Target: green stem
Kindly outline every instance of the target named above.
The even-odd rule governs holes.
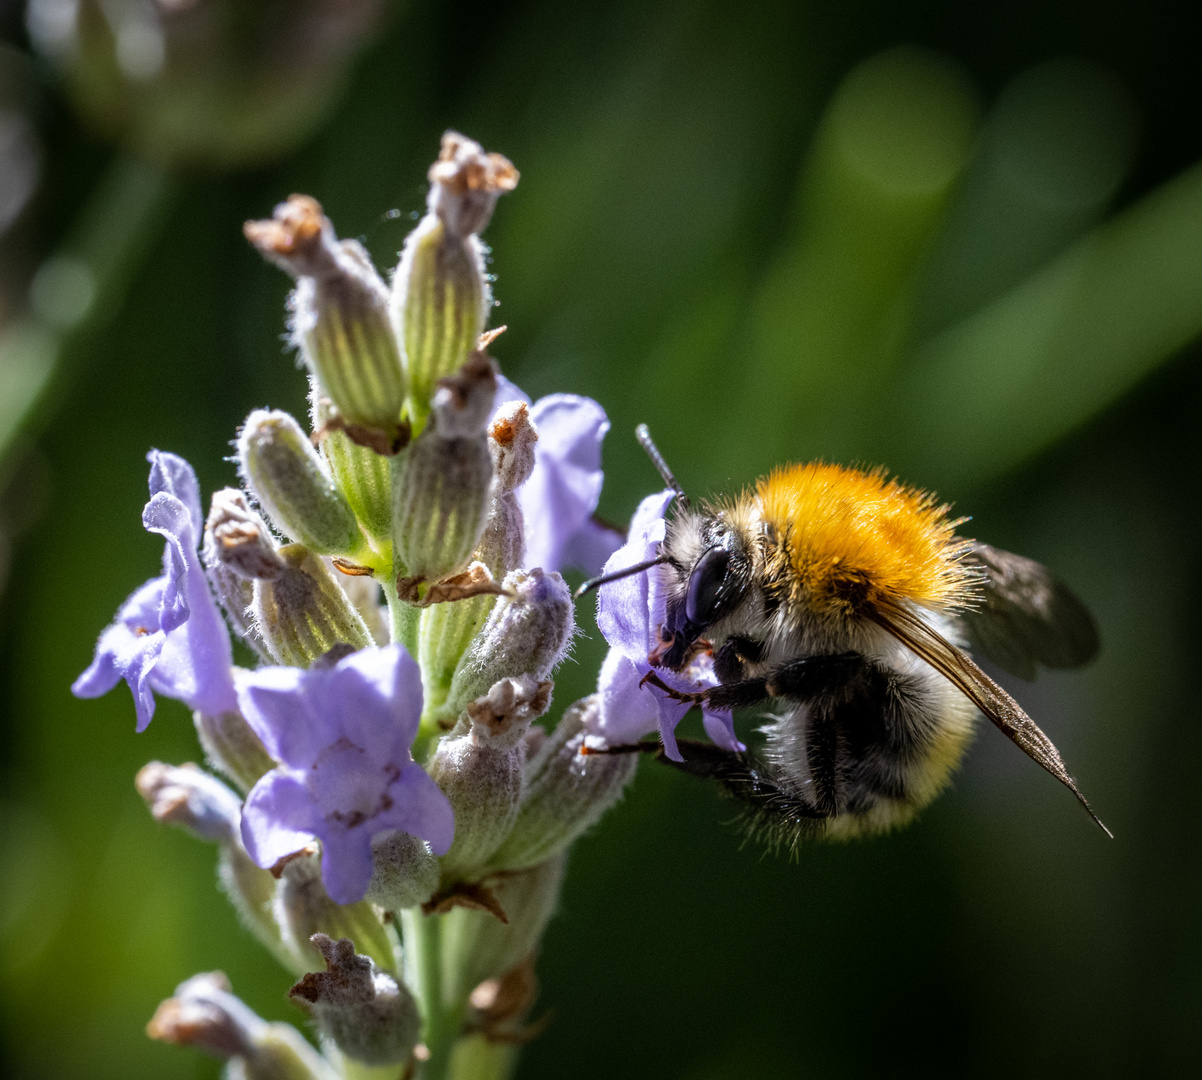
[[[460,1034],[464,1009],[464,1002],[447,1003],[444,999],[442,941],[443,916],[425,916],[415,909],[406,909],[401,914],[405,948],[406,980],[414,991],[423,1015],[423,1042],[429,1054],[421,1069],[420,1080],[447,1080],[450,1076],[452,1050]]]
[[[64,387],[71,360],[83,354],[78,344],[104,325],[119,310],[128,286],[165,218],[175,187],[172,177],[155,164],[118,154],[98,183],[59,248],[39,267],[30,290],[30,312],[15,319],[0,332],[0,467],[20,436],[48,416],[54,395]]]
[[[418,659],[418,642],[421,613],[420,609],[399,599],[397,595],[395,581],[390,580],[383,589],[389,610],[391,641],[400,642],[414,659]]]

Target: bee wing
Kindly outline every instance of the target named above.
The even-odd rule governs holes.
[[[1029,681],[1035,679],[1038,665],[1054,669],[1075,668],[1092,660],[1099,650],[1099,637],[1093,617],[1077,597],[1039,562],[977,542],[964,558],[981,567],[984,573],[983,602],[979,608],[965,612],[960,618],[975,649],[1002,668]]]
[[[988,676],[966,653],[949,642],[914,613],[899,606],[873,608],[870,617],[881,627],[959,688],[981,711],[986,717],[1031,758],[1072,791],[1089,815],[1109,836],[1114,837],[1093,811],[1068,771],[1054,744],[1008,693]]]

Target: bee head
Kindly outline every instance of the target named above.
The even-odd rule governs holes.
[[[661,665],[680,671],[689,663],[695,644],[713,627],[737,608],[746,596],[751,580],[750,560],[745,544],[739,533],[729,525],[722,513],[684,513],[672,523],[665,545],[665,553],[668,557],[664,570],[670,582],[666,603],[666,617],[662,632],[663,642],[655,657]]]

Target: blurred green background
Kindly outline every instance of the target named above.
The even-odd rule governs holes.
[[[215,1077],[214,1062],[146,1040],[142,1031],[157,1002],[192,972],[220,968],[262,1015],[302,1022],[284,995],[290,980],[242,929],[214,888],[213,851],[151,821],[131,781],[144,761],[198,755],[186,710],[164,701],[149,732],[135,738],[128,692],[82,703],[67,692],[120,601],[155,570],[162,543],[139,528],[149,446],[186,455],[208,491],[234,481],[228,443],[249,409],[269,405],[304,413],[304,380],[281,342],[288,282],[248,248],[239,227],[294,190],[317,196],[343,236],[361,236],[382,266],[394,264],[442,130],[452,125],[511,157],[524,175],[488,229],[504,336],[493,349],[507,373],[534,395],[561,390],[594,395],[611,415],[602,515],[620,522],[658,481],[631,435],[646,420],[689,492],[734,490],[788,457],[883,463],[973,515],[970,533],[1047,562],[1097,611],[1106,646],[1092,669],[1007,685],[1053,738],[1116,839],[1108,843],[1064,790],[993,730],[982,730],[953,788],[904,833],[854,845],[806,848],[794,862],[742,844],[729,806],[704,786],[645,761],[627,799],[574,851],[560,911],[538,964],[552,1026],[522,1054],[520,1077],[1196,1076],[1202,1043],[1202,817],[1197,809],[1202,731],[1197,701],[1202,280],[1202,135],[1192,5],[1128,0],[958,4],[490,3],[393,7],[302,145],[237,169],[216,148],[171,171],[134,167],[69,106],[51,63],[33,59],[21,4],[0,5],[0,157],[0,206],[17,205],[0,243],[0,317],[21,328],[33,279],[35,316],[70,331],[0,355],[0,419],[15,410],[22,372],[56,373],[5,455],[1,517],[6,584],[0,605],[0,1073],[20,1078]],[[75,328],[38,266],[72,244],[97,190],[122,174],[137,242],[88,241],[117,264],[88,316]],[[590,690],[604,648],[585,604],[582,637],[556,688],[560,704]]]

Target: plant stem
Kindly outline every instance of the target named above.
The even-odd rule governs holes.
[[[430,1055],[421,1068],[421,1080],[446,1080],[450,1075],[452,1051],[460,1033],[464,1006],[462,1002],[448,1003],[443,999],[442,940],[443,916],[425,916],[415,909],[406,909],[401,913],[405,950],[406,980],[415,993],[423,1014],[423,1042]]]

